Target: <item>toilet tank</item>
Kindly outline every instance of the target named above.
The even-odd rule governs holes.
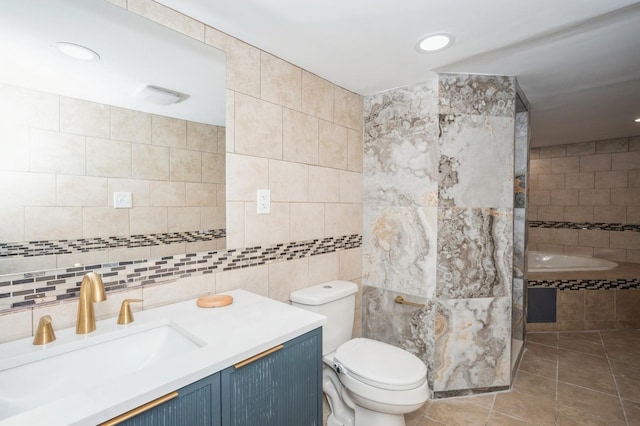
[[[304,309],[323,315],[327,318],[327,322],[323,327],[323,356],[335,351],[343,343],[351,339],[355,308],[355,294],[358,288],[356,284],[348,281],[331,281],[292,292],[290,298],[292,305]]]

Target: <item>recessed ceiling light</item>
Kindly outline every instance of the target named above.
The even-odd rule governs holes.
[[[452,35],[445,33],[438,33],[436,34],[431,34],[423,37],[417,42],[416,46],[416,50],[422,53],[428,53],[440,51],[445,49],[452,45],[454,41],[454,37]]]
[[[637,117],[634,121],[638,123],[640,123],[640,116],[638,119]]]
[[[64,42],[56,42],[54,45],[59,51],[66,55],[75,59],[86,61],[97,61],[101,58],[96,52],[86,47],[72,43]]]

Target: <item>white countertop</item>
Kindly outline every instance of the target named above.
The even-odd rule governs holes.
[[[96,331],[86,335],[76,335],[74,329],[56,330],[57,340],[45,347],[31,345],[32,338],[0,344],[0,370],[18,354],[40,352],[50,350],[57,346],[97,337],[120,329],[168,320],[204,342],[204,346],[125,376],[115,377],[107,382],[53,401],[43,401],[41,406],[15,416],[0,420],[1,426],[38,424],[57,425],[94,425],[107,420],[212,374],[254,355],[299,336],[324,324],[327,320],[323,316],[242,290],[225,292],[234,298],[233,304],[220,308],[198,308],[195,299],[136,313],[134,322],[128,325],[116,325],[116,317],[97,322]]]

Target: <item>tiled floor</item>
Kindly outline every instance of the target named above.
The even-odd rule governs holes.
[[[640,425],[640,330],[614,330],[597,332],[529,333],[527,345],[512,390],[508,392],[427,402],[420,410],[407,416],[407,426],[456,425],[559,425],[591,426]]]

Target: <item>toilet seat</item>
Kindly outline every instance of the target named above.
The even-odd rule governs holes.
[[[421,387],[426,381],[426,365],[416,357],[403,349],[381,342],[365,338],[357,338],[348,341],[339,346],[334,355],[334,360],[341,368],[340,373],[347,375],[364,384],[380,389],[392,391],[408,391]]]

